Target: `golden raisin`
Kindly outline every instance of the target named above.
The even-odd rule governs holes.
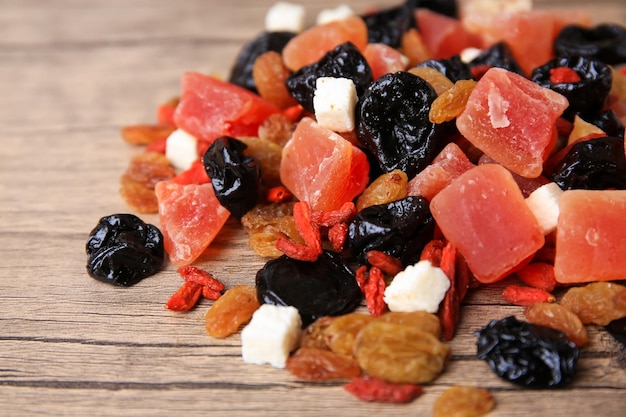
[[[139,213],[154,213],[158,212],[158,203],[154,189],[157,182],[172,179],[175,175],[175,171],[168,160],[163,154],[155,152],[144,152],[132,158],[126,171],[120,178],[121,189],[120,194],[127,204]]]
[[[477,417],[488,413],[495,407],[495,400],[489,391],[481,388],[469,386],[452,386],[443,392],[437,399],[434,404],[434,417]]]
[[[318,381],[334,379],[351,379],[361,375],[361,370],[358,364],[353,358],[335,353],[329,350],[310,348],[300,348],[286,360],[286,369],[291,373],[300,379],[311,381]]]
[[[580,347],[588,343],[588,337],[586,329],[579,317],[566,307],[556,303],[534,303],[525,308],[524,315],[528,321],[532,323],[549,327],[563,332],[569,340],[573,342]]]
[[[261,167],[262,180],[263,184],[269,187],[280,185],[280,164],[282,156],[282,148],[277,144],[269,140],[257,137],[238,137],[237,139],[241,141],[247,145],[244,154],[254,157],[260,163]]]
[[[126,142],[133,145],[148,145],[158,140],[168,137],[175,129],[175,127],[168,125],[134,125],[124,126],[121,131],[122,139]]]
[[[593,323],[601,326],[605,326],[612,321],[626,316],[626,287],[612,282],[596,282],[580,287],[574,287],[569,289],[563,296],[560,303],[577,315],[584,324]]]
[[[404,56],[408,57],[408,65],[411,67],[434,57],[433,56],[426,46],[418,30],[414,28],[411,28],[403,34],[401,41],[401,46],[400,50]]]
[[[429,113],[429,120],[433,123],[440,124],[455,119],[465,108],[470,95],[476,85],[476,81],[472,80],[458,80],[452,87],[441,94],[433,101]]]
[[[407,71],[423,79],[431,85],[439,96],[443,93],[453,87],[454,83],[441,72],[432,68],[428,67],[414,67]]]
[[[353,356],[353,351],[354,341],[357,335],[364,326],[373,320],[372,315],[357,313],[350,313],[336,318],[324,331],[323,334],[326,345],[334,352],[348,356]]]
[[[417,384],[430,382],[442,372],[451,352],[450,347],[428,332],[406,325],[384,322],[375,320],[365,326],[359,333],[355,342],[355,356],[362,369],[369,375],[375,376],[393,382]]]
[[[285,66],[280,53],[273,51],[268,51],[257,58],[254,63],[252,73],[255,85],[260,96],[264,99],[283,109],[297,104],[296,100],[293,98],[286,88],[285,81],[291,72]]]
[[[325,329],[333,322],[336,317],[332,316],[324,316],[319,318],[309,325],[301,332],[299,348],[312,348],[329,350],[329,348],[325,341],[324,334]]]
[[[242,217],[241,222],[244,229],[249,235],[249,246],[260,256],[276,258],[283,254],[276,247],[276,242],[279,237],[288,238],[299,243],[303,243],[293,217],[293,203],[271,203],[273,204],[260,205],[251,210]]]
[[[206,330],[209,335],[218,338],[223,338],[236,333],[241,326],[249,322],[254,312],[259,308],[259,304],[255,288],[251,286],[239,285],[228,290],[218,299],[213,304],[206,314]]]
[[[402,171],[397,169],[388,173],[382,174],[371,183],[363,192],[357,200],[356,205],[358,211],[370,206],[375,205],[388,203],[397,200],[401,199],[407,196],[408,182],[408,176]]]
[[[382,321],[382,322],[399,324],[409,326],[430,333],[435,337],[439,337],[441,333],[441,327],[439,318],[434,314],[423,311],[417,311],[413,312],[388,312],[376,318],[377,321]]]
[[[259,138],[278,144],[282,148],[291,137],[294,129],[293,123],[285,116],[281,113],[276,113],[271,115],[259,126],[258,133]]]

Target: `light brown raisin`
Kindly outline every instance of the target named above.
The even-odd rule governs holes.
[[[353,358],[346,356],[327,350],[311,348],[300,348],[286,360],[286,369],[291,373],[300,379],[311,381],[319,381],[335,379],[351,379],[361,375],[361,370],[358,364]]]
[[[433,123],[440,124],[455,119],[465,108],[470,95],[476,85],[476,81],[472,80],[459,80],[450,88],[438,96],[432,103],[429,113],[429,120]]]
[[[409,326],[430,333],[435,337],[439,337],[441,333],[441,327],[439,318],[434,314],[423,311],[417,311],[413,312],[388,312],[376,318],[377,321],[382,321],[382,322],[399,324]]]
[[[324,338],[324,330],[333,322],[336,317],[332,316],[324,316],[319,318],[309,325],[301,332],[299,348],[315,348],[317,349],[330,350]]]
[[[403,198],[407,196],[408,184],[408,176],[402,171],[397,169],[388,173],[382,174],[371,183],[363,192],[357,200],[356,205],[358,211],[373,205],[383,204]]]
[[[287,90],[285,82],[290,74],[289,69],[284,65],[281,53],[274,51],[268,51],[259,56],[254,62],[252,74],[254,82],[260,96],[264,99],[283,109],[294,105],[298,103]]]
[[[282,156],[282,147],[275,143],[266,139],[257,137],[238,137],[237,139],[248,145],[243,154],[251,156],[257,160],[261,164],[262,183],[269,187],[280,185],[280,164]]]
[[[409,66],[414,66],[429,59],[433,58],[431,51],[429,51],[424,42],[422,37],[417,29],[411,28],[402,35],[401,42],[401,46],[400,50],[404,56],[408,57]]]
[[[258,130],[258,136],[263,139],[273,142],[283,147],[291,137],[294,129],[293,123],[285,116],[281,113],[276,113],[269,116],[261,125]]]
[[[575,287],[568,289],[561,299],[560,303],[577,315],[584,324],[593,323],[601,326],[605,326],[612,321],[626,316],[626,302],[623,301],[626,297],[626,287],[622,285],[610,282],[596,282],[580,287]]]
[[[476,417],[484,415],[490,412],[495,407],[495,400],[491,393],[485,389],[469,386],[452,386],[443,392],[437,399],[434,404],[434,417]]]
[[[354,341],[357,335],[364,326],[373,320],[372,315],[357,313],[350,313],[336,318],[324,331],[323,334],[326,345],[333,351],[337,353],[349,356],[353,356]]]
[[[392,323],[387,323],[375,320],[366,325],[359,333],[355,342],[355,356],[362,369],[369,375],[375,376],[393,382],[417,384],[430,382],[442,372],[451,352],[450,347],[428,332],[410,326]]]
[[[240,285],[228,290],[218,299],[213,304],[206,314],[206,330],[209,335],[218,338],[223,338],[228,336],[237,332],[240,327],[250,321],[254,312],[259,308],[259,303],[257,297],[256,289],[252,286]]]
[[[126,171],[120,178],[120,194],[127,204],[139,213],[154,213],[158,212],[158,203],[154,189],[157,182],[172,179],[175,175],[175,171],[168,160],[163,154],[155,152],[144,152],[132,158]]]
[[[579,317],[566,307],[556,303],[534,303],[525,308],[524,315],[528,321],[532,323],[549,327],[563,332],[569,340],[573,342],[580,347],[588,343],[589,340],[586,329]]]
[[[249,246],[260,256],[276,258],[283,254],[276,247],[276,240],[280,237],[286,237],[299,243],[304,243],[295,224],[293,213],[293,203],[288,202],[286,203],[276,203],[260,205],[249,211],[242,217],[241,222],[244,229],[249,235]]]
[[[428,67],[413,67],[407,71],[423,79],[431,85],[439,96],[454,86],[454,83],[441,72],[435,69]]]
[[[175,129],[175,127],[168,125],[145,125],[134,125],[124,126],[121,131],[122,139],[126,142],[133,145],[148,145],[158,140],[168,137]]]

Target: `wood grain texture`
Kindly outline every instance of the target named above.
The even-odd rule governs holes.
[[[500,380],[475,358],[474,332],[491,318],[521,313],[521,309],[500,304],[498,284],[469,295],[458,334],[452,342],[453,356],[444,374],[425,389],[424,396],[410,405],[394,406],[358,402],[342,390],[341,383],[302,384],[284,370],[242,363],[239,334],[223,340],[209,338],[203,327],[208,301],[185,315],[164,310],[164,302],[182,283],[172,266],[131,288],[114,288],[89,278],[86,273],[84,247],[87,235],[101,216],[129,210],[118,195],[118,178],[137,149],[121,142],[118,129],[125,124],[153,122],[156,105],[177,94],[182,72],[192,70],[226,74],[243,43],[262,30],[265,12],[273,0],[231,0],[227,2],[195,0],[55,0],[0,0],[0,283],[0,415],[13,416],[31,415],[104,416],[211,415],[257,416],[372,415],[390,416],[431,415],[433,402],[444,389],[453,384],[470,384],[490,388],[498,401],[492,416],[622,416],[626,405],[626,358],[622,347],[602,330],[590,328],[591,344],[582,351],[577,380],[568,389],[553,391],[524,391]],[[264,261],[252,253],[237,222],[231,219],[198,264],[214,273],[229,286],[251,282]],[[588,9],[596,21],[626,22],[626,10],[622,0],[588,1],[548,0],[534,2],[539,7]],[[332,0],[312,2],[294,1],[306,5],[310,24],[319,10],[338,5]],[[396,1],[347,1],[358,11]],[[143,216],[146,221],[157,223],[157,216]]]

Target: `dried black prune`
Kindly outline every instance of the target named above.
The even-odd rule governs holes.
[[[281,52],[284,47],[295,34],[291,32],[262,32],[246,44],[239,53],[229,76],[229,82],[240,86],[256,93],[257,91],[252,74],[253,66],[256,59],[262,54],[270,51]]]
[[[320,77],[349,78],[354,82],[358,96],[360,96],[373,80],[373,75],[369,65],[359,50],[350,41],[339,45],[327,53],[317,62],[303,67],[288,77],[285,83],[290,94],[308,111],[314,112],[313,99],[316,88],[316,80]]]
[[[88,257],[87,266],[88,274],[98,280],[119,286],[130,286],[159,271],[164,261],[165,252],[162,234],[156,226],[146,223],[136,216],[131,214],[114,214],[101,218],[96,226],[90,233],[86,245],[86,252]]]
[[[601,137],[579,142],[573,145],[563,158],[554,168],[548,178],[557,183],[562,190],[575,189],[602,190],[607,189],[626,189],[626,159],[624,153],[624,139],[616,137]]]
[[[477,339],[477,352],[478,358],[485,360],[496,374],[506,380],[516,384],[532,388],[547,388],[563,386],[572,381],[579,354],[578,348],[560,331],[543,326],[517,320],[513,315],[500,320],[493,320],[486,326],[476,333]]]
[[[482,67],[490,68],[493,67],[502,68],[515,73],[525,76],[525,73],[514,56],[509,46],[504,42],[498,42],[487,49],[481,52],[478,56],[468,63],[469,68]]]
[[[416,0],[410,0],[401,5],[379,10],[363,15],[362,18],[366,24],[368,32],[368,43],[383,43],[394,48],[400,47],[401,43],[402,35],[411,28],[416,27],[415,16]]]
[[[295,307],[299,311],[304,327],[323,316],[334,316],[348,313],[354,310],[360,303],[362,299],[362,293],[356,281],[354,272],[345,264],[341,255],[330,251],[324,251],[315,262],[310,262],[295,260],[284,255],[280,257],[267,262],[263,268],[257,272],[256,279],[257,296],[260,303]]]
[[[431,85],[421,78],[407,72],[397,72],[384,75],[373,82],[359,99],[355,110],[356,130],[358,139],[375,157],[380,168],[386,173],[401,168],[411,179],[427,166],[448,141],[448,125],[431,123],[428,114],[432,103],[438,95]]]
[[[532,81],[543,87],[548,88],[566,97],[569,102],[568,108],[564,111],[563,116],[571,120],[576,113],[580,113],[584,115],[591,115],[599,111],[603,106],[610,92],[612,83],[612,72],[609,66],[596,59],[579,56],[553,58],[545,64],[534,69],[531,76]],[[551,83],[551,69],[563,67],[574,70],[581,78],[580,82]]]
[[[258,203],[261,181],[261,170],[260,165],[253,157],[243,154],[247,147],[244,143],[232,137],[223,136],[218,138],[209,146],[202,159],[205,170],[211,180],[217,199],[234,216],[239,219]]]
[[[608,65],[613,65],[626,63],[626,28],[616,24],[604,23],[591,28],[588,28],[577,25],[568,25],[563,27],[555,39],[553,44],[553,48],[556,56],[584,56],[597,59]]]
[[[418,67],[425,67],[434,69],[442,73],[453,82],[464,80],[473,79],[473,77],[470,66],[466,63],[462,61],[458,55],[456,55],[446,59],[430,59],[415,65]]]
[[[454,18],[458,18],[458,4],[457,0],[413,0],[417,7],[422,8],[426,8],[441,14]]]
[[[418,261],[423,248],[433,237],[435,222],[429,209],[429,201],[423,197],[410,196],[405,198],[385,204],[371,206],[361,210],[349,225],[347,247],[360,264],[366,264],[366,253],[371,250],[378,250],[400,259],[405,266],[413,264]]]

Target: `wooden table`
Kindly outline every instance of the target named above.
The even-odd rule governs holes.
[[[82,0],[0,0],[0,261],[0,415],[135,416],[225,414],[240,416],[377,415],[430,415],[434,399],[451,384],[467,384],[490,388],[498,402],[493,416],[622,416],[626,405],[626,357],[623,349],[607,333],[591,327],[591,344],[582,350],[577,380],[567,389],[526,391],[499,380],[475,355],[475,331],[490,319],[521,313],[521,309],[501,304],[498,285],[470,294],[456,338],[452,342],[453,356],[444,374],[425,389],[424,397],[408,405],[397,406],[363,403],[346,394],[339,383],[302,383],[283,370],[246,364],[241,359],[239,334],[220,341],[205,334],[204,316],[210,304],[204,300],[195,310],[182,314],[164,310],[164,302],[182,283],[173,266],[131,288],[116,288],[93,280],[86,274],[85,238],[101,216],[129,210],[118,194],[118,179],[137,149],[120,141],[120,126],[154,121],[156,105],[178,94],[181,74],[189,70],[227,74],[240,46],[263,29],[264,15],[272,0],[231,0],[227,2],[194,0]],[[251,282],[264,261],[247,248],[247,237],[232,220],[199,262],[230,286]],[[622,0],[587,1],[547,0],[535,2],[538,7],[579,7],[588,9],[597,21],[626,22],[626,10]],[[306,4],[310,24],[320,9],[338,4],[325,0]],[[374,4],[396,4],[394,1],[349,1],[358,12]],[[157,216],[142,216],[146,221],[157,223]]]

